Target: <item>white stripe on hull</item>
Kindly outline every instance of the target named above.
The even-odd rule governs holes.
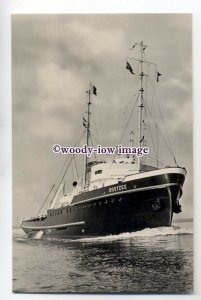
[[[176,183],[168,183],[166,184],[158,185],[146,187],[133,189],[129,190],[120,191],[113,193],[107,194],[103,194],[105,195],[95,197],[85,200],[74,203],[72,203],[69,207],[75,206],[75,205],[88,202],[93,200],[100,199],[108,197],[112,197],[113,196],[125,194],[132,193],[140,191],[156,189],[167,188],[165,187],[176,186],[180,186],[180,184]]]
[[[37,230],[50,229],[55,229],[59,228],[68,227],[80,225],[84,225],[86,223],[83,221],[78,222],[70,223],[58,225],[44,226],[27,226],[21,225],[22,228],[25,229]]]

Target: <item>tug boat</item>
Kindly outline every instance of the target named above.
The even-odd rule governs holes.
[[[111,159],[105,160],[101,159],[91,160],[89,156],[83,154],[84,162],[84,171],[82,176],[78,180],[73,182],[73,186],[72,191],[67,194],[65,192],[65,184],[63,180],[70,165],[65,169],[62,177],[51,200],[46,216],[39,216],[26,220],[22,221],[21,227],[28,236],[31,237],[39,232],[45,237],[74,238],[97,236],[114,235],[126,232],[131,232],[141,230],[147,228],[152,228],[164,226],[171,226],[173,215],[181,212],[181,207],[179,200],[182,195],[182,187],[187,173],[185,168],[178,166],[177,162],[173,153],[174,165],[166,166],[159,166],[158,157],[155,165],[146,163],[142,156],[137,156],[128,151],[128,147],[122,148],[124,154],[118,155],[114,154]],[[135,59],[128,58],[126,68],[132,76],[139,76],[140,82],[137,92],[136,100],[138,112],[138,135],[137,140],[138,148],[141,149],[146,146],[145,135],[145,118],[148,107],[145,98],[144,82],[147,75],[144,65],[153,63],[144,60],[144,54],[147,46],[142,42],[133,44],[132,51],[138,47],[140,55],[139,59]],[[85,146],[90,147],[91,129],[91,115],[92,95],[97,97],[97,90],[95,86],[91,84],[87,93],[88,100],[87,105],[87,117],[83,119],[84,132],[86,139]],[[130,61],[138,63],[139,67],[139,74],[136,75]],[[130,142],[130,148],[132,151],[134,142],[131,137]],[[156,81],[159,81],[160,73],[156,71]],[[55,188],[54,184],[48,195],[47,200]],[[74,162],[74,155],[71,156],[69,164]]]

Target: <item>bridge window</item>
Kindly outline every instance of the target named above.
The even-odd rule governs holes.
[[[103,173],[102,172],[102,170],[97,170],[96,172],[95,170],[95,175]]]

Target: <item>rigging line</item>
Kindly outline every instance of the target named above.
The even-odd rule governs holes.
[[[64,170],[69,159],[69,157],[67,157],[64,163],[62,168],[61,169],[61,170],[58,175],[55,181],[55,187],[57,185],[57,181],[58,181],[60,177],[63,172],[63,170]],[[85,113],[84,114],[83,112],[82,117],[84,117]],[[83,137],[84,132],[82,135]],[[75,143],[74,148],[76,145]],[[87,96],[86,97],[87,99]],[[77,130],[76,131],[77,133]]]
[[[174,159],[175,159],[174,156],[174,152],[173,154],[167,143],[164,137],[163,136],[163,135],[160,130],[158,126],[159,133],[161,134],[161,135],[166,146],[169,151],[169,152]],[[148,110],[152,118],[155,123],[156,125],[156,123],[152,114],[147,104],[146,105]]]
[[[150,68],[151,64],[148,64],[147,67],[147,71],[146,69],[147,74],[146,79],[146,96],[148,94],[147,90],[148,92],[148,79],[150,83],[151,82],[150,79],[150,75],[149,75],[151,71],[150,72]],[[152,94],[151,103],[151,108],[153,105],[153,92]],[[151,112],[152,112],[152,111],[150,108]],[[152,87],[153,89],[153,84]],[[155,65],[154,67],[156,67]],[[146,98],[147,100],[147,97]]]
[[[125,116],[130,105],[133,99],[132,99],[124,106],[124,110],[122,111],[121,109],[118,115],[117,126],[117,131],[116,129],[117,135],[116,143],[118,144],[118,133],[121,132],[121,129],[124,128],[125,124],[124,123],[124,116]]]
[[[63,172],[64,167],[66,164],[69,158],[67,158],[60,172],[59,171],[59,176],[57,176],[57,178],[51,189],[41,206],[37,213],[37,216],[43,207],[45,203],[48,199],[53,189],[57,184],[56,184],[58,180],[61,175],[62,170]],[[64,173],[64,175],[60,181],[60,182],[57,189],[56,190],[52,199],[53,200],[56,194],[63,179],[64,178],[67,171],[71,163],[73,157],[71,157],[70,161],[66,170]],[[83,132],[81,137],[78,143],[77,143],[73,146],[76,147],[80,142],[85,132],[85,129],[84,132]],[[51,200],[51,202],[50,205],[52,202]]]
[[[55,184],[53,184],[53,185],[45,199],[43,203],[42,204],[42,205],[38,211],[37,210],[36,216],[38,216],[42,208],[49,197],[49,195],[50,195],[52,191],[55,186]]]
[[[90,133],[93,137],[93,138],[97,144],[100,144],[98,140],[96,138],[92,132],[91,130]],[[92,141],[92,140],[91,139],[91,141]]]
[[[148,122],[148,126],[149,130],[152,143],[154,151],[155,157],[157,157],[156,151],[155,148],[154,142],[151,131],[150,125]],[[148,118],[146,108],[145,110],[145,115],[148,120]],[[145,108],[147,107],[147,104],[145,100],[144,99]]]
[[[149,73],[150,67],[150,65],[153,69],[154,67],[154,73],[156,76],[157,68],[157,64],[155,64],[147,63],[147,73]],[[148,77],[150,83],[151,83],[153,91],[155,90],[155,79],[153,82],[150,80],[150,76],[148,74],[147,78]],[[151,108],[153,105],[154,95],[152,95],[151,104]],[[146,53],[145,52],[144,54],[146,61],[147,59]],[[152,72],[151,70],[150,72]]]
[[[58,188],[56,190],[52,199],[54,199],[55,196],[60,186],[60,185],[64,178],[70,166],[73,159],[73,156],[72,156],[66,169],[58,185]],[[85,130],[84,131],[78,143],[77,142],[74,146],[75,148],[78,144],[79,145],[80,142],[83,136],[84,136]]]
[[[153,157],[149,155],[149,158],[154,161],[157,162],[156,158]],[[164,166],[164,162],[163,164],[162,162],[158,160],[158,163],[162,165],[163,166]]]
[[[100,140],[99,137],[98,130],[97,129],[96,120],[93,112],[92,115],[95,127],[94,125],[95,129],[95,130],[97,137],[97,139]]]
[[[75,170],[73,166],[73,162],[70,166],[71,170],[70,169],[70,173],[72,177],[72,182],[73,180],[73,179],[75,176]],[[71,160],[74,161],[74,159]],[[73,158],[73,155],[72,156]]]
[[[61,171],[60,171],[58,176],[57,177],[55,181],[55,187],[57,184],[57,182],[62,174],[63,174],[64,169],[65,169],[67,164],[69,160],[69,157],[67,157],[64,163],[62,169],[61,167]],[[85,129],[84,132],[82,134],[80,140],[79,138],[79,142],[74,144],[74,147],[78,146],[85,132]]]
[[[146,90],[145,99],[148,99],[147,95],[148,93],[147,80],[147,76],[145,76],[145,83],[146,89],[145,87]]]
[[[121,112],[118,113],[117,122],[117,128],[116,133],[117,131],[116,138],[116,143],[118,139],[118,134],[120,127],[120,122]]]
[[[71,158],[67,167],[61,179],[57,189],[56,190],[52,199],[53,200],[56,195],[57,192],[60,186],[60,185],[64,178],[66,174],[66,173],[68,170],[70,166],[73,159],[73,156],[71,156]]]
[[[177,165],[177,163],[176,159],[174,155],[174,153],[171,153],[167,143],[166,142],[166,141],[162,133],[158,127],[158,130],[166,146],[169,151],[169,152],[172,156],[172,158],[173,158],[176,165]]]
[[[57,182],[59,179],[59,178],[63,172],[63,170],[64,170],[67,163],[69,159],[69,157],[67,157],[59,173],[59,174],[56,179],[55,182],[51,188],[50,191],[46,197],[44,201],[41,206],[36,215],[38,215],[45,203],[48,199],[54,187],[57,186]]]
[[[155,91],[155,87],[151,81],[150,79],[150,84],[151,84],[153,88],[153,92],[155,95],[156,100],[158,105],[157,105],[160,117],[161,118],[164,129],[166,135],[167,141],[168,142],[172,152],[172,155],[176,163],[176,157],[175,159],[174,151],[172,146],[171,141],[168,134],[165,124],[165,121],[161,110],[159,101]]]
[[[114,113],[111,114],[107,116],[103,119],[102,118],[102,122],[108,119],[112,119],[110,118],[118,114],[119,112],[121,115],[122,111],[122,109],[125,108],[125,110],[123,112],[124,113],[132,101],[132,98],[126,105],[122,106],[121,107],[121,108]],[[97,122],[97,123],[101,123],[99,122],[101,121]]]
[[[167,140],[169,144],[172,151],[175,162],[176,162],[176,157],[175,159],[174,151],[172,146],[171,141],[170,139],[165,125],[164,125],[165,133],[166,131]],[[160,108],[160,105],[158,100],[156,96],[156,100],[158,105],[159,110],[159,114],[161,115],[162,122],[165,124],[165,122],[162,112]]]
[[[151,82],[151,80],[150,80],[152,88],[152,92],[153,90],[152,94],[151,105],[152,108],[153,106],[153,111],[155,107],[154,96],[155,95],[156,95],[155,91],[156,85],[156,80],[155,80]],[[155,66],[154,75],[155,76],[156,76],[157,70],[157,66]]]
[[[165,126],[163,126],[166,132],[167,137],[167,141],[166,143],[165,138],[163,137],[165,144],[168,149],[170,153],[174,159],[175,160],[174,152],[172,146],[171,148],[171,144],[168,138],[168,136]],[[148,105],[147,106],[147,107],[156,125],[155,119],[152,112],[151,111]],[[162,122],[164,123],[164,120],[162,116],[162,113],[161,112],[159,103],[158,102],[159,112],[160,113],[161,113],[160,117],[161,117]],[[167,143],[168,141],[169,142],[169,146],[168,147]],[[156,100],[157,98],[157,96],[155,95]],[[155,93],[155,91],[153,92]],[[170,149],[169,147],[170,145]],[[152,85],[153,87],[153,84]],[[162,135],[162,132],[161,133]]]
[[[102,141],[103,144],[104,142],[103,127],[103,118],[102,113],[103,107],[102,109],[103,104],[102,106],[102,102],[100,98],[99,96],[97,100],[100,109],[99,110],[100,113],[98,114],[99,118],[98,124],[99,122],[101,125],[100,133]]]
[[[169,147],[169,146],[161,131],[158,126],[158,131],[160,135],[161,136],[163,141],[169,152],[174,160],[174,161],[177,165],[177,161],[176,163],[174,155]]]
[[[57,184],[57,180],[58,182],[59,178],[63,172],[63,170],[64,170],[67,163],[69,159],[69,157],[67,157],[58,175],[55,181],[55,185],[54,183],[55,187]],[[83,133],[82,134],[82,138],[85,132],[85,129]],[[78,143],[74,145],[75,148],[77,144],[78,146]]]
[[[78,172],[75,158],[75,154],[73,154],[73,158],[75,169],[77,180],[79,179],[79,175]]]
[[[137,97],[133,108],[130,114],[128,121],[127,120],[126,126],[124,130],[123,134],[120,140],[119,144],[121,144],[122,141],[124,137],[126,131],[131,118],[134,110],[136,106],[137,100],[138,102],[139,94],[138,97]]]
[[[126,125],[124,132],[120,140],[119,144],[121,144],[121,143],[123,139],[127,128],[131,118],[134,110],[136,106],[137,100],[138,102],[139,95],[138,93],[138,95],[135,102],[129,118]],[[118,153],[115,153],[112,161],[111,162],[109,169],[111,169],[113,162],[117,154]]]
[[[73,155],[72,158],[71,158],[69,163],[60,181],[59,185],[60,185],[65,176],[68,169],[70,165],[73,158]],[[77,143],[73,146],[74,148],[78,146],[83,137],[85,133],[85,129],[81,136],[78,143]]]
[[[89,137],[91,141],[91,143],[94,149],[94,145],[92,139],[91,134],[91,132]],[[95,159],[97,162],[97,157],[95,152],[93,153],[95,157]]]

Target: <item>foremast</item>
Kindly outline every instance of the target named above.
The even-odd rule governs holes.
[[[86,129],[86,144],[87,148],[89,146],[89,142],[91,138],[90,127],[91,129],[91,103],[92,105],[91,99],[91,95],[93,95],[97,96],[97,88],[90,82],[89,88],[90,89],[85,92],[88,94],[87,111],[87,120],[84,125],[84,126]],[[87,187],[89,183],[88,172],[88,167],[89,159],[87,155],[85,156],[84,165],[83,183],[83,188],[85,188]]]
[[[91,95],[92,91],[91,90],[92,85],[90,82],[89,90],[85,92],[88,94],[87,111],[87,116],[86,133],[86,144],[87,148],[89,146],[90,132],[90,119],[91,113],[90,109],[91,105]],[[84,167],[84,173],[83,184],[83,188],[85,188],[86,187],[88,183],[87,174],[87,167],[89,158],[88,158],[86,154],[85,158]]]

